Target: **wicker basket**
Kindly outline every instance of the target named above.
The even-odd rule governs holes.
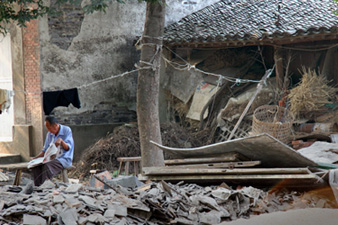
[[[288,144],[291,140],[292,136],[292,132],[293,116],[291,112],[285,108],[274,105],[265,105],[257,108],[254,112],[253,118],[252,133],[255,134],[264,133],[268,133],[282,142]]]

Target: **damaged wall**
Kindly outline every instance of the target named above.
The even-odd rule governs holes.
[[[73,126],[85,126],[88,133],[96,133],[96,124],[113,124],[134,121],[136,120],[136,100],[137,72],[122,77],[92,84],[94,82],[135,69],[134,64],[138,61],[140,52],[136,50],[134,44],[138,37],[142,35],[145,16],[145,3],[140,3],[136,0],[131,0],[124,4],[120,4],[114,1],[110,4],[105,13],[97,12],[88,15],[81,12],[84,2],[75,6],[64,4],[60,7],[61,15],[51,15],[41,18],[39,22],[41,63],[42,90],[47,91],[63,90],[78,87],[82,107],[78,109],[72,106],[55,108],[53,112],[61,123]],[[187,1],[167,0],[166,22],[171,23],[192,12],[202,8],[216,0],[203,1],[199,0]],[[53,8],[56,0],[48,0],[47,3]],[[77,133],[74,133],[75,138],[80,139],[85,136],[76,137]],[[93,130],[89,128],[92,124]]]
[[[73,6],[66,4],[62,5],[61,9],[62,15],[46,16],[40,20],[40,31],[42,90],[62,90],[77,87],[110,77],[134,69],[134,64],[138,61],[139,53],[133,45],[137,39],[142,33],[145,14],[145,4],[134,0],[124,4],[112,3],[105,13],[97,12],[85,16],[81,10],[81,5]],[[60,107],[54,110],[55,114],[67,124],[89,124],[122,122],[135,120],[135,113],[127,109],[135,110],[137,73],[120,78],[115,79],[78,89],[82,105],[81,109]],[[216,1],[202,1],[198,0],[190,1],[180,1],[168,0],[167,5],[167,23],[173,22],[190,13]],[[82,115],[82,121],[76,121],[72,115],[87,112],[102,112],[103,115],[113,111],[113,117],[99,116],[100,122],[95,115],[84,118],[87,114]],[[50,0],[50,5],[55,8],[55,0]],[[102,122],[102,117],[107,119]]]
[[[134,64],[137,60],[138,54],[133,44],[135,40],[136,35],[140,34],[144,22],[138,18],[144,17],[144,7],[134,7],[140,5],[135,1],[133,5],[135,16],[130,16],[130,4],[112,4],[106,14],[97,12],[89,15],[83,15],[79,9],[80,4],[74,10],[63,10],[64,7],[68,9],[67,5],[62,7],[62,11],[63,15],[56,18],[52,16],[46,17],[40,20],[40,28],[41,34],[40,38],[41,54],[42,90],[59,90],[80,87],[79,92],[82,107],[78,109],[71,107],[66,108],[60,107],[54,110],[57,117],[62,117],[66,124],[71,124],[76,122],[72,119],[72,115],[96,110],[100,111],[104,114],[121,104],[127,105],[135,102],[136,90],[136,74],[117,79],[113,79],[85,87],[83,85],[107,78],[113,75],[119,74],[133,69]],[[96,124],[95,117],[91,118],[91,114],[83,114],[88,116],[83,123],[88,124]],[[111,117],[104,117],[106,120],[101,123],[109,123],[114,122]],[[60,29],[60,27],[66,28],[68,29]]]

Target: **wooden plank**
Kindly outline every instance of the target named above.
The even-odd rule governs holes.
[[[200,180],[198,181],[207,180],[219,181],[236,180],[243,180],[241,181],[250,180],[279,180],[290,179],[295,180],[300,179],[304,180],[305,179],[310,179],[316,181],[320,178],[314,174],[272,174],[250,175],[223,175],[219,174],[221,175],[179,175],[181,176],[175,175],[177,176],[173,175],[168,176],[162,175],[155,176],[155,175],[139,177],[142,178],[139,180],[146,180],[159,181],[163,180],[168,181],[179,181]]]
[[[190,168],[174,167],[143,167],[142,170],[145,175],[191,175],[206,174],[204,175],[213,174],[236,174],[240,175],[245,174],[251,174],[255,175],[264,174],[286,174],[284,175],[291,174],[310,174],[311,172],[306,168],[252,168],[230,169],[220,169],[216,168],[212,169]]]
[[[177,165],[168,165],[168,167],[172,167],[189,168],[230,168],[247,167],[251,167],[255,166],[260,165],[261,162],[259,161],[245,161],[243,162],[236,162],[218,163],[199,164],[195,164]]]
[[[192,158],[180,159],[166,160],[164,161],[165,165],[171,165],[190,164],[211,163],[220,162],[230,162],[241,161],[244,157],[244,159],[248,159],[247,158],[243,156],[239,156],[241,155],[237,153],[230,153],[225,156],[223,155],[220,157],[201,158]]]

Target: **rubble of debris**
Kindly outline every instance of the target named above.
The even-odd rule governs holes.
[[[142,155],[140,151],[139,134],[136,125],[127,124],[116,128],[113,133],[99,140],[94,144],[86,149],[82,155],[81,159],[77,162],[75,164],[76,169],[70,173],[72,177],[83,178],[90,175],[90,169],[116,171],[119,167],[119,163],[117,160],[118,157],[134,157]],[[207,135],[210,131],[208,129],[201,131],[188,130],[176,123],[165,123],[161,125],[162,143],[169,146],[176,147],[192,147],[201,146],[207,143]],[[166,158],[170,158],[170,156],[165,156]]]
[[[132,188],[119,185],[109,185],[104,188],[87,186],[80,184],[67,184],[59,182],[54,183],[48,180],[41,187],[33,187],[31,182],[24,187],[7,185],[1,187],[0,196],[0,221],[4,224],[63,224],[67,225],[78,224],[199,224],[216,224],[226,221],[231,221],[240,218],[248,218],[253,215],[297,208],[337,208],[336,202],[324,195],[319,194],[283,191],[268,193],[250,186],[234,190],[224,183],[217,186],[200,186],[195,184],[182,182],[175,184],[163,182],[151,182]]]
[[[308,69],[303,69],[300,82],[290,90],[279,90],[276,86],[276,80],[269,77],[274,69],[268,69],[258,85],[233,85],[229,82],[224,84],[217,83],[211,84],[197,74],[190,74],[195,82],[185,81],[186,89],[171,86],[170,107],[174,123],[161,125],[162,144],[153,142],[165,153],[164,167],[140,167],[140,151],[139,136],[136,125],[129,124],[118,128],[110,135],[102,139],[86,150],[70,176],[80,178],[89,177],[89,187],[76,184],[68,185],[59,183],[51,189],[45,187],[37,188],[25,199],[18,200],[21,205],[37,194],[48,207],[48,216],[37,210],[14,212],[3,216],[4,220],[13,217],[19,220],[31,220],[33,215],[48,223],[86,224],[215,224],[272,212],[303,208],[337,208],[338,194],[338,165],[338,105],[336,97],[337,89],[330,86],[325,78]],[[137,187],[132,185],[127,187],[118,183],[123,177],[114,178],[111,174],[116,171],[127,176],[132,170],[144,184]],[[79,187],[78,192],[70,193],[68,189]],[[244,65],[246,73],[252,62]],[[12,206],[4,205],[3,209],[9,210]]]
[[[299,82],[292,84],[287,72],[281,79],[285,82],[281,87],[277,83],[277,77],[270,77],[273,69],[266,70],[264,75],[261,79],[259,85],[246,83],[234,85],[230,82],[218,83],[209,79],[213,76],[202,76],[196,72],[189,72],[192,79],[198,80],[197,84],[185,82],[187,89],[177,88],[173,83],[170,87],[170,105],[182,122],[191,121],[199,123],[201,128],[210,127],[209,139],[213,143],[224,142],[241,138],[245,138],[265,133],[270,135],[307,157],[316,162],[333,164],[337,162],[338,124],[338,103],[337,94],[338,90],[333,83],[315,70],[303,67],[298,73]],[[184,79],[183,73],[174,70],[173,74],[177,73],[176,84],[178,79]],[[308,148],[315,143],[314,148]]]

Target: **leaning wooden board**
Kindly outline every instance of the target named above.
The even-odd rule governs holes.
[[[194,148],[172,148],[153,142],[151,142],[166,152],[177,158],[186,158],[211,157],[222,156],[222,154],[232,152],[237,152],[245,156],[251,160],[257,160],[261,161],[261,166],[269,168],[286,168],[297,167],[318,166],[315,162],[303,156],[295,150],[268,134],[263,133],[255,136],[237,139],[213,144]]]

